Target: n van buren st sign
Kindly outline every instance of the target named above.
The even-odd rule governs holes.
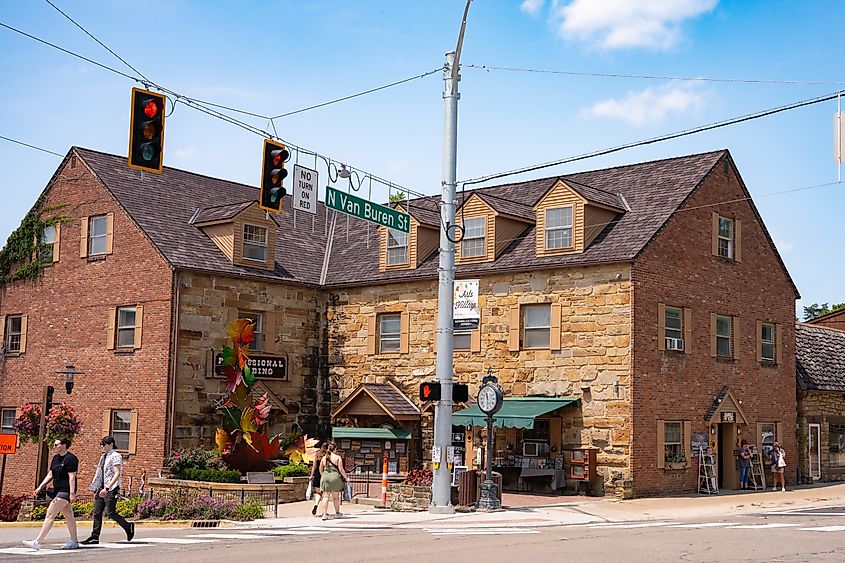
[[[408,233],[410,229],[410,215],[397,211],[393,209],[358,197],[327,186],[326,191],[325,204],[327,208],[360,218],[360,219],[403,232]]]

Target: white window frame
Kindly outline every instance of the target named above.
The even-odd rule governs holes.
[[[42,229],[41,245],[42,254],[39,257],[48,263],[52,263],[55,255],[55,247],[56,225],[48,225]]]
[[[135,305],[131,306],[118,307],[116,310],[115,327],[115,347],[122,349],[130,349],[134,348],[135,338],[135,334],[137,319],[137,309]],[[132,320],[131,324],[122,324],[122,312],[127,314],[131,313]],[[125,342],[121,343],[121,334],[129,336],[129,343]]]
[[[251,311],[238,311],[238,317],[253,320],[255,324],[253,335],[254,335],[254,342],[250,345],[251,351],[259,352],[264,350],[263,313]]]
[[[401,350],[401,313],[382,313],[377,315],[378,331],[378,353],[399,353]],[[385,332],[385,321],[396,321],[397,328],[396,332]]]
[[[735,223],[733,219],[719,216],[718,218],[717,245],[717,251],[719,256],[730,259],[734,259],[734,247]],[[726,235],[722,234],[723,223],[730,228],[730,232]]]
[[[96,216],[89,217],[88,236],[88,256],[105,255],[107,252],[108,220],[108,215],[98,215]],[[102,223],[102,234],[95,234],[95,225]],[[95,249],[95,244],[102,244],[102,249]]]
[[[834,468],[838,469],[845,468],[845,423],[828,422],[828,442],[829,464],[830,468]],[[842,432],[838,431],[841,427]],[[834,430],[830,427],[836,427]],[[834,442],[834,437],[837,440]]]
[[[17,353],[21,352],[21,343],[23,335],[23,315],[8,315],[6,318],[6,324],[4,334],[4,347],[6,353]],[[14,320],[18,320],[18,327],[17,331],[12,330],[12,324]],[[13,339],[17,339],[17,345],[13,347]]]
[[[665,306],[664,311],[664,337],[667,338],[683,339],[684,334],[683,317],[683,309],[678,307]],[[673,327],[670,327],[670,314],[673,321],[675,320],[674,314],[677,313],[677,328]]]
[[[727,359],[733,358],[733,337],[732,333],[733,325],[733,317],[722,315],[716,315],[716,357]],[[728,329],[727,334],[719,334],[719,322],[721,320],[727,320],[728,324]],[[725,343],[723,342],[727,341],[728,350],[726,354],[720,353],[720,349],[719,342]]]
[[[461,258],[473,258],[486,256],[486,234],[487,218],[486,216],[465,219],[463,225],[464,229],[463,236],[461,240]]]
[[[526,304],[520,306],[520,311],[522,331],[522,348],[527,349],[549,349],[551,342],[551,304],[547,303],[540,303],[538,304]],[[528,312],[531,310],[539,310],[543,307],[547,308],[549,321],[549,324],[528,325]],[[546,341],[545,345],[541,346],[528,346],[527,333],[537,334],[541,334],[545,333]]]
[[[129,451],[130,437],[133,429],[131,427],[132,413],[131,409],[111,409],[109,425],[109,434],[115,438],[115,450],[125,453]],[[117,427],[117,418],[120,413],[126,413],[125,429]],[[124,434],[126,447],[122,447],[124,439]]]
[[[561,207],[551,208],[545,210],[545,250],[569,249],[574,247],[574,242],[573,221],[574,211],[572,206],[565,206]],[[550,244],[550,238],[556,238],[549,235],[557,235],[563,232],[562,242],[567,242],[566,238],[568,235],[568,244],[554,245]],[[569,210],[569,220],[568,224],[564,223],[565,218],[562,213],[560,218],[551,219],[553,212],[563,212]]]
[[[14,434],[15,432],[13,425],[17,415],[15,407],[2,407],[0,410],[0,434]],[[4,423],[9,415],[11,412],[11,420],[9,425],[4,424]]]
[[[776,362],[776,325],[772,323],[761,323],[760,345],[761,345],[760,356],[763,362]],[[767,339],[765,335],[768,328],[770,331],[770,338]],[[767,346],[769,347],[771,356],[767,356],[766,352]]]
[[[267,255],[269,231],[267,227],[245,223],[242,232],[242,259],[250,261],[261,262],[263,263],[267,261]],[[260,252],[263,257],[259,258],[248,255],[248,249]]]
[[[685,459],[684,444],[684,425],[683,421],[665,421],[663,424],[664,434],[663,438],[664,448],[664,461],[667,463],[679,463],[681,458]],[[668,439],[670,428],[674,428],[676,425],[678,430],[677,441]],[[670,460],[670,455],[675,460]]]
[[[408,234],[403,231],[387,228],[387,255],[386,257],[387,265],[398,265],[407,264],[409,259]]]

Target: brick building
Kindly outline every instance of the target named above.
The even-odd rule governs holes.
[[[261,355],[285,362],[284,374],[259,380],[274,399],[274,431],[300,428],[327,437],[330,424],[376,427],[349,438],[351,448],[386,432],[408,441],[412,464],[421,459],[431,440],[431,419],[416,397],[419,382],[434,378],[439,216],[438,197],[420,198],[400,205],[412,218],[408,235],[320,209],[315,217],[287,212],[269,218],[255,208],[256,189],[168,168],[158,177],[130,171],[121,157],[74,148],[47,189],[49,204],[67,204],[72,221],[61,226],[58,261],[36,282],[7,285],[0,301],[7,342],[0,388],[3,408],[37,399],[44,379],[71,359],[83,370],[71,401],[84,405],[86,425],[76,450],[88,460],[106,420],[122,420],[126,409],[137,414],[129,471],[156,471],[169,448],[211,442],[222,381],[214,376],[214,351],[224,344],[226,320],[250,315],[260,324]],[[526,426],[496,432],[497,452],[521,451],[521,442],[543,443],[542,456],[567,458],[570,448],[589,447],[598,450],[598,491],[655,494],[695,489],[698,473],[690,442],[703,436],[716,452],[723,486],[736,484],[733,450],[741,437],[760,444],[773,435],[795,452],[794,303],[797,293],[727,150],[481,189],[459,198],[458,217],[466,232],[456,251],[457,279],[479,279],[480,329],[455,333],[455,374],[475,395],[483,373],[492,368],[508,398],[558,399]],[[82,256],[75,249],[105,229],[108,253]],[[10,466],[16,476],[30,475],[33,462],[28,445]],[[13,350],[10,333],[18,330],[26,314],[25,350]],[[128,347],[130,328],[143,340]],[[469,448],[481,435],[467,432]],[[135,326],[125,322],[134,305]]]

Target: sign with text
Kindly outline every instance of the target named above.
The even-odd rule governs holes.
[[[293,168],[293,180],[292,185],[293,205],[293,209],[306,212],[312,214],[316,214],[317,208],[317,196],[318,172],[297,164]]]
[[[326,207],[370,222],[406,233],[410,232],[410,215],[395,210],[390,208],[358,197],[327,186],[325,202]]]
[[[288,380],[287,367],[287,357],[277,357],[253,355],[246,361],[256,378]],[[221,376],[225,375],[225,369],[222,356],[218,353],[215,358],[215,371],[216,375]]]
[[[15,454],[17,445],[17,434],[0,434],[0,454]]]
[[[479,328],[480,318],[479,299],[479,280],[455,280],[454,285],[453,314],[453,328],[474,330]]]

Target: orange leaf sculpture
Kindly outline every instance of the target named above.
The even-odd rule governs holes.
[[[217,451],[222,455],[230,445],[229,436],[225,430],[221,428],[217,428],[215,438],[215,442],[217,446]]]
[[[254,411],[254,422],[256,426],[260,426],[266,423],[268,419],[271,407],[271,403],[266,392],[255,404]]]
[[[301,436],[284,451],[292,463],[309,463],[314,461],[317,450],[316,446],[320,441],[309,437],[306,435]]]
[[[255,323],[250,319],[238,319],[227,324],[227,331],[235,346],[248,345],[254,341],[254,335]]]

